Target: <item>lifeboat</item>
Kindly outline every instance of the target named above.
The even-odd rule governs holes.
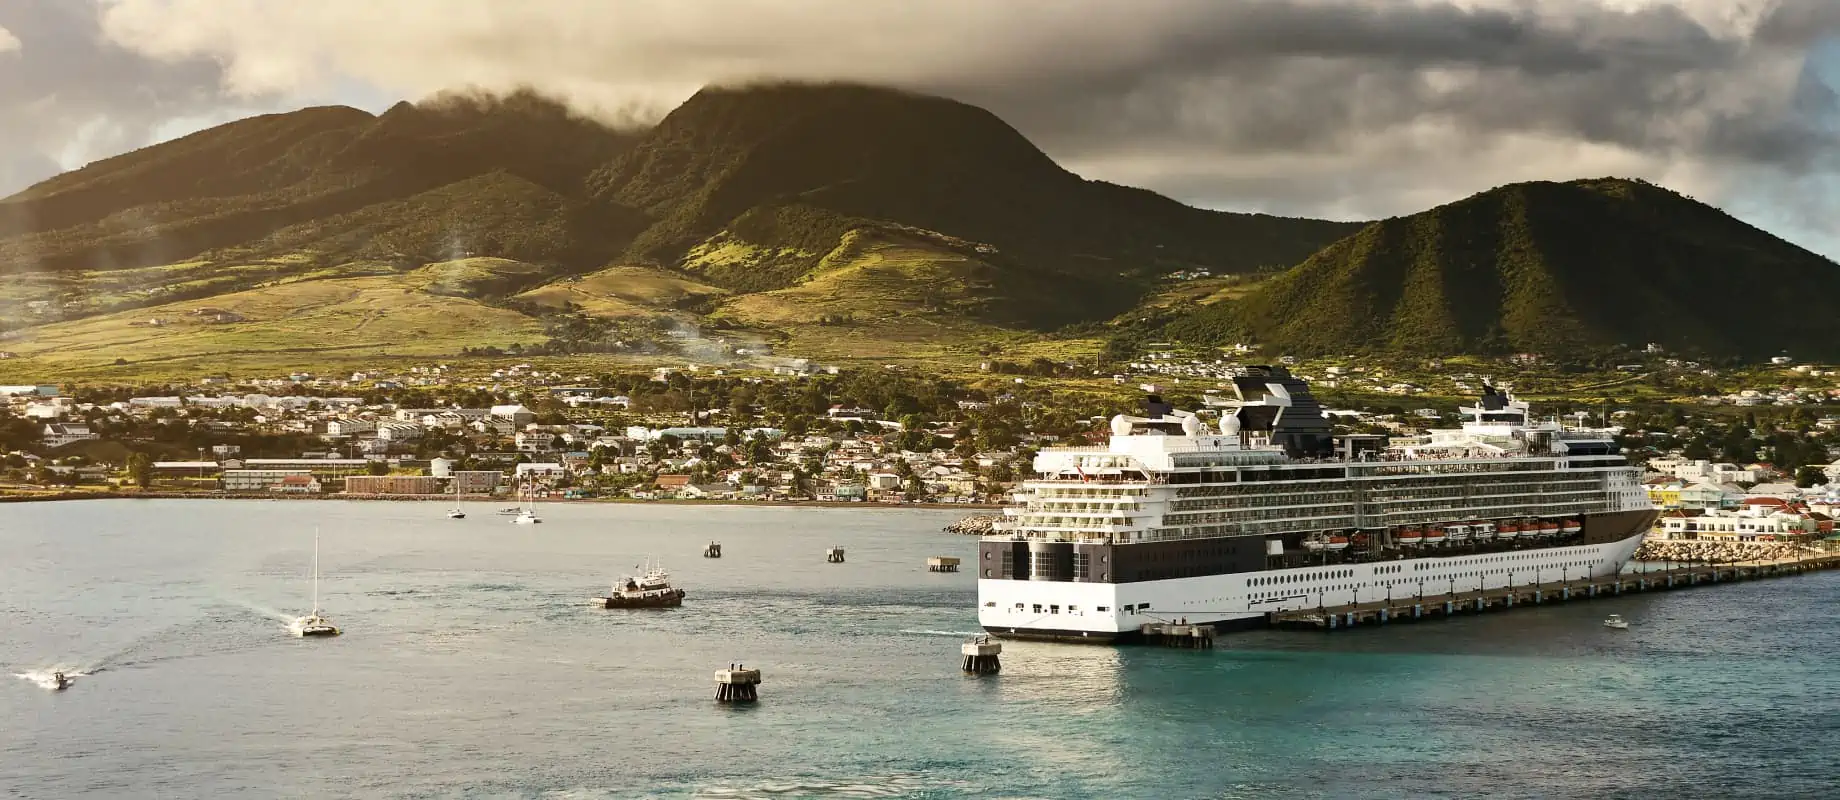
[[[1326,549],[1328,543],[1325,540],[1316,538],[1311,538],[1303,541],[1303,545],[1306,550],[1313,551],[1321,551]]]
[[[1423,530],[1416,528],[1403,528],[1398,531],[1395,538],[1398,543],[1402,545],[1418,545],[1423,541],[1424,535]]]
[[[1454,543],[1468,540],[1470,533],[1470,527],[1467,525],[1452,525],[1445,528],[1448,541]]]
[[[1425,529],[1423,536],[1423,541],[1428,544],[1437,544],[1446,541],[1447,535],[1445,529],[1438,527],[1429,527]]]
[[[1581,520],[1575,519],[1567,519],[1562,523],[1561,530],[1566,535],[1575,535],[1581,533],[1582,529],[1582,524]]]
[[[1499,525],[1496,532],[1497,538],[1501,540],[1509,540],[1517,538],[1520,534],[1521,529],[1519,524],[1512,522],[1504,522]]]
[[[1560,530],[1560,526],[1557,522],[1549,521],[1544,521],[1539,524],[1540,535],[1550,537],[1558,534]]]
[[[1343,536],[1329,536],[1325,545],[1325,548],[1331,551],[1348,549],[1350,542],[1349,537]]]
[[[1488,541],[1494,539],[1496,534],[1495,526],[1491,523],[1474,523],[1472,526],[1472,538],[1476,541]]]

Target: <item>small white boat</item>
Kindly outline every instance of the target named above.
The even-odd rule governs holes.
[[[291,631],[298,637],[327,637],[340,635],[341,631],[322,615],[318,602],[319,572],[319,537],[316,529],[313,564],[312,588],[312,610],[309,615],[296,618],[290,626]]]
[[[514,516],[520,514],[524,510],[519,507],[507,507],[499,509],[498,514],[508,516]]]
[[[450,519],[464,519],[466,515],[464,511],[460,508],[460,486],[458,477],[453,478],[455,486],[455,506],[447,512],[446,516]]]
[[[1616,629],[1627,629],[1630,624],[1619,615],[1615,614],[1611,614],[1603,622],[1604,626]]]
[[[519,498],[520,504],[517,510],[517,515],[512,519],[513,524],[524,525],[529,525],[541,523],[541,519],[536,512],[536,500],[533,484],[529,491],[529,503],[526,507],[524,500],[526,491],[520,485]]]

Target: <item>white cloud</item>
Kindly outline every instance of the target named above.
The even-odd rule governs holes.
[[[21,43],[17,37],[4,27],[0,27],[0,54],[4,54],[17,51],[21,48]]]

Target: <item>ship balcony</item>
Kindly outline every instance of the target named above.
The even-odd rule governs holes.
[[[1030,513],[1054,515],[1093,515],[1116,516],[1120,514],[1145,511],[1144,504],[1135,501],[1110,503],[1104,502],[1061,500],[1036,500],[1021,506],[1010,508],[1025,509]]]
[[[1114,534],[1138,532],[1144,530],[1144,526],[1128,520],[1118,521],[1097,521],[1071,520],[1054,523],[1017,519],[994,522],[992,527],[995,531],[1015,533],[1053,533],[1078,532],[1100,534]]]

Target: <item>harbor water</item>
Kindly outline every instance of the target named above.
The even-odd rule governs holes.
[[[1226,636],[1210,651],[1006,643],[999,676],[963,675],[958,642],[975,631],[976,539],[939,532],[959,515],[940,511],[545,504],[543,525],[515,527],[490,504],[469,504],[467,520],[446,520],[447,504],[174,500],[13,504],[0,508],[0,670],[15,676],[0,684],[0,795],[24,797],[426,797],[1403,798],[1833,796],[1829,744],[1840,736],[1840,572],[1626,597],[1335,634],[1259,632]],[[586,602],[648,557],[659,558],[688,594],[681,609],[608,612]],[[314,529],[322,536],[322,606],[346,635],[321,641],[290,638],[284,622],[307,610]],[[765,672],[756,705],[716,705],[711,673],[736,662]],[[928,572],[929,555],[965,558],[962,573]],[[64,693],[41,685],[53,669],[80,676]],[[1611,612],[1631,621],[1628,631],[1599,624]],[[721,559],[699,557],[710,540],[723,543]],[[846,563],[826,563],[828,547],[846,548]]]

